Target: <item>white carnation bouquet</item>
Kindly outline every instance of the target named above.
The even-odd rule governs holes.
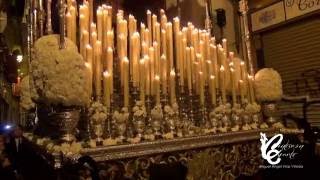
[[[161,105],[156,105],[151,111],[151,117],[155,119],[162,119],[163,118],[163,114],[162,110]]]
[[[243,113],[243,109],[242,109],[240,104],[235,104],[232,108],[232,112],[238,115],[242,114]]]
[[[262,101],[276,101],[280,100],[283,94],[282,86],[282,82],[280,74],[278,72],[271,68],[264,68],[257,72],[255,76],[255,93],[257,100]]]
[[[67,39],[65,43],[66,48],[62,49],[59,49],[59,35],[49,35],[42,37],[35,42],[33,52],[32,71],[33,78],[35,87],[39,96],[39,100],[43,103],[50,105],[61,105],[66,107],[71,106],[81,106],[89,104],[89,96],[87,86],[88,81],[86,77],[88,72],[85,66],[85,63],[82,57],[77,51],[77,46]]]
[[[37,94],[33,86],[30,86],[30,83],[29,76],[26,76],[22,79],[21,84],[21,99],[20,104],[23,109],[27,110],[27,111],[32,109],[35,108],[35,104],[33,100],[33,98],[37,99]]]
[[[126,123],[128,121],[129,117],[129,113],[128,108],[124,107],[124,109],[123,107],[119,113],[119,111],[115,111],[113,114],[113,119],[118,123]]]
[[[255,103],[251,103],[247,104],[245,108],[245,112],[249,113],[250,114],[255,114],[260,112],[261,110],[261,106],[259,104]]]
[[[107,110],[106,106],[105,106],[99,102],[93,102],[90,106],[88,110],[89,112],[89,116],[91,120],[97,123],[101,123],[105,120],[107,119],[107,112],[108,114]]]
[[[141,101],[137,101],[135,106],[134,106],[132,110],[133,114],[133,116],[137,118],[142,117],[144,117],[144,119],[147,115],[146,109],[142,102]]]

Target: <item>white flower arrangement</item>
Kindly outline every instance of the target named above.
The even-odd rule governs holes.
[[[82,57],[77,51],[76,45],[70,40],[66,39],[66,48],[62,49],[59,49],[59,35],[49,35],[42,37],[35,42],[33,52],[33,56],[34,58],[31,64],[33,78],[35,87],[39,95],[39,101],[40,101],[49,105],[76,106],[81,106],[89,104],[88,84],[87,77],[88,71],[85,66],[85,62]]]
[[[176,114],[178,114],[178,113],[176,110],[175,112],[173,108],[170,107],[172,106],[166,105],[164,108],[164,112],[170,116],[172,116]]]
[[[146,117],[147,115],[146,109],[144,105],[143,105],[141,101],[137,101],[135,106],[134,106],[132,110],[133,114],[133,116],[137,118],[142,117]]]
[[[155,119],[162,119],[163,118],[163,114],[162,110],[161,105],[158,105],[154,107],[151,111],[151,117]]]
[[[90,106],[88,110],[89,112],[89,116],[91,120],[97,123],[101,123],[105,120],[107,119],[107,109],[104,105],[99,102],[93,102]]]
[[[249,103],[251,104],[247,104],[247,106],[245,108],[245,112],[249,113],[250,114],[255,114],[260,112],[261,110],[261,106],[259,104],[255,103]]]
[[[218,114],[226,114],[224,113],[228,114],[231,113],[231,109],[232,111],[231,106],[231,104],[230,103],[226,103],[225,105],[222,104],[215,108],[213,113]]]
[[[72,142],[71,144],[67,143],[63,143],[60,145],[53,145],[51,149],[50,150],[54,152],[62,152],[63,154],[69,156],[67,155],[72,155],[80,153],[83,148],[81,143],[79,142]]]
[[[113,119],[118,123],[126,123],[129,118],[129,114],[128,109],[124,107],[125,108],[122,108],[121,112],[115,111],[113,114]]]
[[[238,115],[242,114],[243,113],[243,109],[242,109],[240,104],[235,104],[232,108],[232,112]]]
[[[273,69],[271,68],[264,68],[257,72],[255,76],[255,84],[254,82],[255,89],[255,93],[257,100],[262,101],[276,101],[280,100],[283,94],[282,83],[281,77],[279,73]]]
[[[23,78],[21,82],[21,98],[20,105],[24,110],[28,110],[27,111],[32,109],[35,108],[35,104],[32,98],[37,98],[37,94],[35,89],[31,86],[30,85],[29,75]]]

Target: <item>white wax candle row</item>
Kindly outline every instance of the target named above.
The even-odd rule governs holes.
[[[116,15],[116,26],[114,31],[112,25],[112,7],[103,5],[97,8],[97,25],[90,20],[90,1],[85,1],[83,5],[80,5],[79,13],[80,29],[80,52],[89,64],[92,73],[91,78],[95,88],[95,95],[100,96],[102,91],[101,86],[102,81],[101,77],[103,73],[103,99],[106,105],[110,106],[110,97],[113,92],[113,68],[114,38],[116,38],[117,57],[119,60],[120,78],[122,90],[124,94],[124,105],[129,106],[129,81],[133,81],[133,87],[138,88],[140,92],[140,97],[143,102],[146,94],[154,96],[159,104],[160,91],[165,94],[169,94],[171,103],[175,103],[175,84],[176,76],[182,91],[187,88],[189,92],[194,92],[200,96],[200,101],[203,106],[204,102],[204,92],[208,84],[211,97],[211,102],[215,105],[217,100],[216,95],[218,89],[221,92],[223,103],[227,102],[227,93],[228,85],[230,85],[233,102],[237,102],[236,93],[238,92],[243,102],[246,95],[251,101],[254,101],[254,97],[252,84],[253,80],[253,76],[248,76],[244,62],[236,63],[241,67],[237,68],[233,57],[233,53],[227,54],[227,39],[222,39],[222,45],[216,44],[216,40],[206,31],[195,28],[192,23],[188,23],[187,27],[181,27],[179,18],[174,18],[172,23],[167,21],[167,18],[163,10],[160,11],[160,22],[158,22],[158,17],[147,10],[147,25],[141,22],[139,33],[137,27],[137,21],[134,16],[128,15],[128,22],[124,17],[124,12],[119,10]],[[240,82],[236,77],[240,72]],[[90,55],[90,49],[94,55]],[[105,86],[111,86],[107,89]]]

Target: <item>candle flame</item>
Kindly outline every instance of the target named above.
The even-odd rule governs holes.
[[[241,66],[244,66],[245,64],[244,60],[243,62],[242,60],[240,63]]]
[[[160,76],[159,75],[155,75],[154,79],[157,81],[161,80],[160,79]]]
[[[127,57],[123,57],[122,61],[125,63],[129,63],[129,59]]]
[[[91,68],[91,67],[90,63],[86,62],[85,63],[85,67],[87,68]]]
[[[110,77],[110,73],[108,71],[104,71],[106,72],[103,72],[103,76],[106,77]]]
[[[220,71],[224,71],[224,66],[222,65],[221,64]]]
[[[92,46],[89,44],[87,44],[86,47],[86,49],[92,49]]]
[[[215,77],[216,76],[212,75],[211,74],[210,79],[215,79]]]
[[[226,42],[227,40],[228,39],[224,38],[223,37],[222,42]]]
[[[175,76],[175,71],[172,69],[170,73],[170,76]]]
[[[93,37],[97,37],[97,31],[96,33],[95,31],[91,33],[92,38]]]

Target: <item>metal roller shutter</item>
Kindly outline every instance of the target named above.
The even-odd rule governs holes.
[[[264,54],[265,66],[273,68],[281,74],[283,82],[284,93],[287,95],[304,95],[308,94],[316,98],[320,98],[320,94],[319,90],[320,86],[320,80],[315,78],[316,76],[320,77],[320,74],[316,72],[320,70],[320,20],[319,16],[314,18],[304,19],[282,27],[263,33],[262,37]],[[319,126],[320,120],[320,106],[314,106],[309,110],[308,117],[309,122],[315,125]],[[290,105],[286,104],[281,106],[281,111],[288,111],[297,115],[301,116],[301,107],[294,105]],[[307,83],[303,80],[302,75],[303,72],[310,72],[311,68],[314,70],[311,78]]]

